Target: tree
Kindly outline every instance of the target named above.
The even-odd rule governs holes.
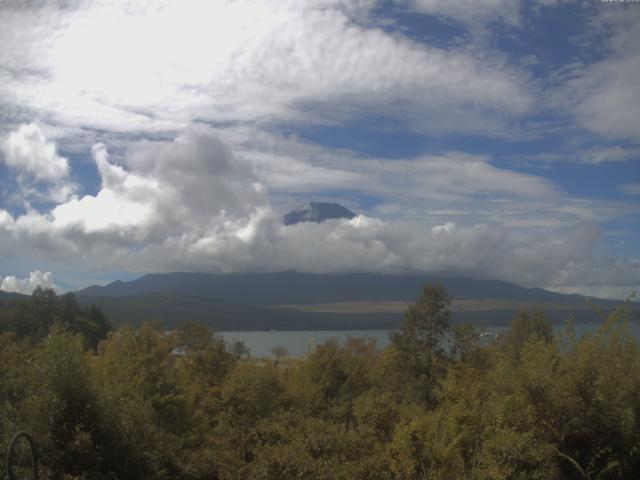
[[[188,411],[185,395],[177,378],[179,371],[176,367],[179,359],[171,354],[176,345],[176,338],[171,335],[165,335],[147,323],[138,328],[123,327],[110,336],[108,340],[100,344],[97,357],[92,360],[93,377],[99,396],[101,407],[115,438],[109,450],[110,454],[119,459],[117,466],[120,478],[140,479],[145,478],[165,479],[179,477],[175,451],[178,438],[195,425]]]
[[[420,400],[430,403],[433,399],[432,392],[435,374],[440,369],[444,359],[443,343],[448,332],[451,313],[449,309],[450,298],[445,288],[440,284],[424,285],[420,296],[415,303],[410,306],[405,313],[405,319],[400,329],[392,332],[390,336],[393,345],[398,355],[398,360],[401,367],[412,379],[416,380],[417,394]]]
[[[194,322],[187,322],[177,331],[177,346],[185,349],[187,353],[187,362],[194,374],[200,376],[204,384],[211,386],[220,384],[233,367],[236,361],[232,353],[228,352],[224,339],[205,326]]]
[[[90,364],[83,347],[84,337],[63,331],[61,326],[55,324],[50,333],[32,353],[34,359],[30,363],[33,367],[28,379],[31,384],[29,394],[18,407],[20,412],[20,423],[31,432],[36,440],[42,463],[48,467],[42,471],[44,478],[63,478],[64,473],[73,476],[84,474],[90,478],[99,478],[98,472],[112,471],[119,460],[104,454],[108,449],[109,427],[100,410],[98,395],[92,382]]]
[[[250,358],[250,348],[246,345],[244,341],[240,340],[235,340],[230,344],[229,349],[230,352],[236,360],[240,360],[244,358]]]
[[[549,344],[553,339],[553,330],[551,324],[545,319],[544,312],[538,309],[534,309],[530,312],[525,310],[518,313],[512,322],[511,328],[500,335],[498,339],[498,345],[504,352],[515,358],[519,358],[521,350],[526,343],[532,341],[541,341]]]
[[[277,367],[280,359],[286,357],[289,353],[287,348],[282,346],[276,346],[271,349],[271,353],[274,355],[275,359],[274,363],[274,367]]]
[[[223,445],[222,455],[216,460],[223,469],[237,472],[241,466],[252,461],[254,457],[254,450],[256,443],[256,424],[267,419],[281,407],[283,400],[282,395],[284,390],[278,376],[278,370],[269,365],[258,365],[246,362],[239,363],[225,380],[220,393],[220,404],[221,410],[218,415],[215,433]],[[231,472],[224,472],[223,478],[243,478],[227,474]]]
[[[40,342],[50,333],[52,326],[59,325],[67,332],[83,334],[85,347],[95,348],[99,342],[105,339],[111,330],[111,322],[98,308],[92,305],[81,309],[72,293],[57,296],[53,289],[44,289],[38,285],[31,296],[24,298],[0,308],[0,331],[12,331],[20,338],[29,338],[34,345]]]
[[[85,340],[84,343],[86,347],[95,349],[100,341],[105,340],[112,328],[110,320],[106,317],[100,309],[93,305],[90,305],[81,310],[75,297],[71,292],[58,297],[60,308],[60,321],[65,329],[70,332],[82,334]]]

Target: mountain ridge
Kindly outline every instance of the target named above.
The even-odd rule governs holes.
[[[76,292],[77,296],[97,296],[122,297],[163,292],[210,298],[216,298],[235,303],[255,305],[304,304],[343,301],[383,301],[387,300],[414,301],[425,283],[441,282],[447,289],[453,299],[499,299],[570,303],[585,303],[587,298],[577,294],[562,294],[538,288],[526,288],[510,282],[448,276],[443,274],[403,275],[368,273],[326,274],[302,273],[291,271],[269,273],[222,274],[181,272],[149,274],[128,282],[117,281],[105,286],[91,286]]]

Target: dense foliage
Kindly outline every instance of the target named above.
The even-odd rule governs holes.
[[[286,349],[274,351],[275,360],[248,358],[242,345],[229,345],[203,326],[187,323],[176,332],[164,332],[148,324],[138,328],[125,327],[109,332],[109,323],[97,309],[79,309],[71,296],[56,297],[53,292],[38,290],[30,299],[0,306],[0,448],[6,448],[11,433],[21,429],[31,432],[39,445],[44,478],[61,479],[460,479],[635,479],[640,471],[640,352],[637,341],[628,333],[624,305],[605,320],[599,329],[576,340],[570,325],[556,338],[541,312],[521,312],[505,334],[489,341],[469,326],[449,328],[448,293],[438,285],[426,286],[415,304],[407,310],[404,326],[392,335],[392,345],[381,351],[370,341],[354,338],[341,345],[331,339],[303,358],[287,358]]]

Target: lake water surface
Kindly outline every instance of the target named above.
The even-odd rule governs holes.
[[[389,343],[389,330],[354,330],[350,331],[238,331],[218,332],[226,341],[242,340],[249,348],[253,357],[262,357],[271,356],[270,350],[274,347],[279,346],[286,347],[290,356],[302,356],[312,350],[315,346],[323,343],[330,338],[334,337],[342,343],[350,337],[375,339],[379,348],[385,348]],[[588,332],[596,330],[602,323],[585,323],[575,325],[576,336],[581,336]],[[640,340],[640,323],[632,322],[629,327],[636,339]],[[494,327],[485,327],[480,331],[498,333],[509,327],[496,326]],[[565,325],[554,325],[554,333],[559,333]]]

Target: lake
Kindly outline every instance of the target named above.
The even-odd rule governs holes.
[[[228,342],[236,340],[243,341],[250,350],[253,357],[264,357],[271,356],[270,350],[274,347],[279,346],[286,347],[290,356],[303,356],[316,346],[323,343],[330,338],[334,337],[341,343],[351,337],[375,339],[379,348],[385,348],[389,343],[389,330],[372,330],[330,331],[275,331],[239,331],[217,332]],[[584,323],[575,325],[576,336],[580,336],[599,327],[602,323]],[[640,341],[640,323],[633,321],[630,325],[630,332]],[[503,326],[485,327],[480,331],[498,333],[508,328]],[[559,333],[565,325],[553,325],[554,333]]]

